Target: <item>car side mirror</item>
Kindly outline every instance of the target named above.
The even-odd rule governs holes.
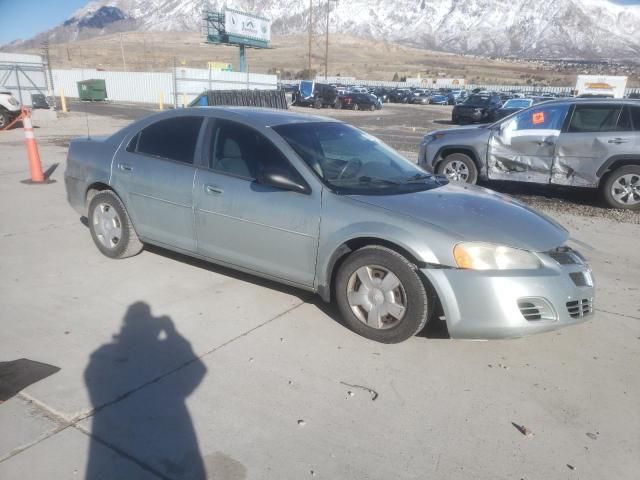
[[[293,178],[289,170],[278,167],[266,166],[257,179],[258,183],[276,188],[305,194],[309,194],[311,191],[308,185],[300,178]]]

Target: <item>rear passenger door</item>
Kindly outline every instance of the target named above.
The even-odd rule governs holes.
[[[552,170],[551,183],[563,185],[594,187],[598,184],[598,170],[607,160],[614,156],[634,153],[636,133],[633,132],[630,109],[621,103],[608,103],[577,104],[573,107],[567,129],[561,135],[558,141],[557,153]]]
[[[193,215],[193,185],[195,174],[194,160],[199,139],[203,118],[195,115],[187,116],[182,115],[161,120],[147,126],[130,139],[126,148],[119,151],[112,166],[112,186],[122,196],[137,233],[145,240],[190,252],[195,251],[195,241]]]

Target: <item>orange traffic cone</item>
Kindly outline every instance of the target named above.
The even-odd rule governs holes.
[[[32,121],[31,123],[30,112],[27,108],[23,108],[22,115],[22,119],[28,158],[31,179],[24,182],[27,183],[47,183],[44,175],[37,145],[34,135]]]

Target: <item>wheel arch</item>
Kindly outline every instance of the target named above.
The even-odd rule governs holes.
[[[380,246],[388,248],[402,255],[418,268],[426,266],[425,262],[418,259],[417,255],[406,247],[379,237],[365,236],[358,236],[345,241],[336,248],[331,255],[327,264],[324,277],[317,288],[318,293],[325,302],[330,302],[333,295],[333,290],[336,274],[342,264],[349,254],[361,248],[368,246]]]
[[[626,166],[633,165],[640,166],[640,154],[628,154],[626,155],[619,155],[613,156],[606,160],[599,168],[596,173],[596,177],[598,178],[598,187],[605,181],[607,176],[619,168]]]

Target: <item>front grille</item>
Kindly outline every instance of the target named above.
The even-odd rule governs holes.
[[[554,321],[556,320],[556,316],[552,307],[544,298],[536,297],[529,298],[522,298],[517,301],[518,307],[523,317],[528,321],[536,321],[545,320]]]
[[[578,318],[586,316],[593,313],[593,298],[588,298],[584,299],[567,302],[566,305],[569,315],[573,318]]]

